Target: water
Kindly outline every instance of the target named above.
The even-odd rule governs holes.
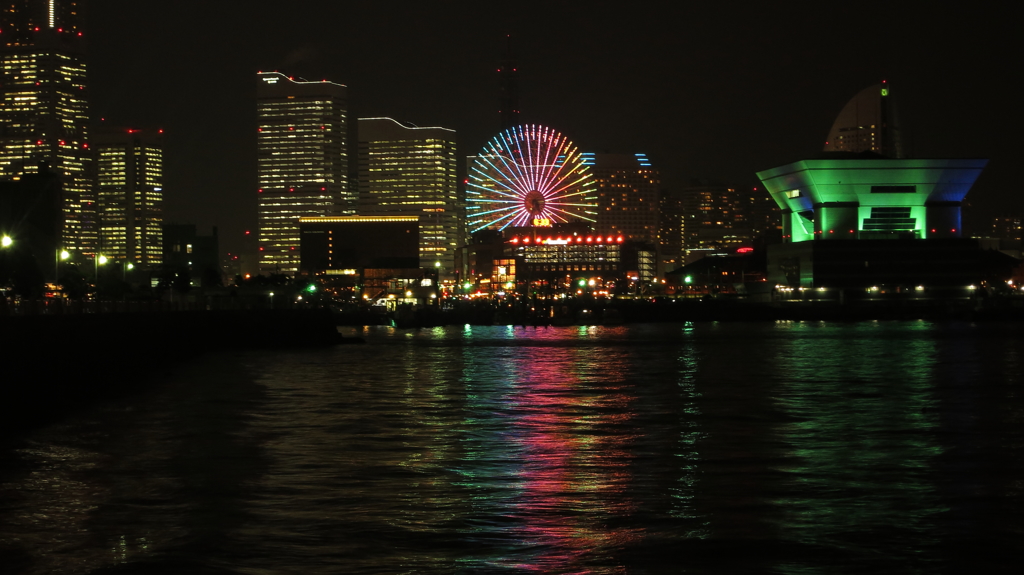
[[[714,324],[552,328],[465,327],[416,330],[364,329],[368,345],[309,350],[211,354],[166,373],[150,374],[151,391],[88,408],[59,424],[33,431],[0,455],[0,573],[696,573],[944,573],[1017,571],[1024,539],[1024,338],[1018,325],[914,322]]]

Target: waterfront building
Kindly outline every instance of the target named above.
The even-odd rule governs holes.
[[[958,286],[963,290],[990,275],[1000,273],[1006,261],[993,259],[978,248],[978,241],[962,238],[961,203],[988,160],[980,159],[915,159],[851,158],[840,155],[830,159],[804,160],[757,173],[782,211],[783,244],[768,247],[768,281],[794,288],[867,287],[890,284],[896,289],[927,289],[931,286]]]
[[[358,125],[359,214],[366,216],[415,216],[419,223],[419,266],[434,268],[445,278],[453,276],[455,251],[461,242],[460,202],[457,181],[455,131],[439,127],[421,127],[387,118],[359,118]]]
[[[965,197],[988,160],[964,159],[868,159],[837,156],[829,159],[805,160],[757,173],[782,212],[783,242],[790,243],[818,240],[859,239],[895,239],[958,238],[962,236],[960,208]]]
[[[458,283],[465,292],[496,294],[514,291],[549,295],[581,292],[592,293],[633,293],[641,283],[650,282],[655,276],[655,251],[651,244],[628,240],[620,234],[594,232],[577,223],[558,225],[548,228],[529,227],[510,228],[505,231],[483,230],[474,234],[472,242],[459,250]]]
[[[301,271],[306,274],[353,275],[363,268],[420,268],[420,249],[418,216],[330,216],[300,218],[302,249]]]
[[[130,128],[98,130],[92,139],[97,169],[96,181],[99,229],[98,250],[105,257],[144,267],[151,267],[162,263],[163,247],[162,234],[163,212],[163,159],[162,130],[145,130]]]
[[[438,272],[436,268],[420,267],[420,228],[417,216],[333,216],[300,219],[302,246],[301,273],[320,277],[325,288],[342,301],[347,297],[372,305],[385,305],[392,309],[396,303],[420,303],[436,300]]]
[[[94,254],[97,241],[95,194],[88,135],[88,114],[82,21],[82,2],[74,0],[11,0],[0,13],[0,154],[0,179],[16,181],[45,165],[60,178],[63,219],[61,248],[74,253]]]
[[[356,201],[349,180],[347,89],[344,85],[326,81],[304,81],[276,72],[259,72],[258,77],[257,100],[258,124],[258,200],[260,273],[294,274],[298,271],[300,260],[299,218],[354,213]]]

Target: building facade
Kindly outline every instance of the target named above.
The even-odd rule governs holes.
[[[891,158],[898,159],[904,157],[902,139],[890,85],[884,81],[882,83],[863,89],[846,104],[837,117],[828,135],[824,148],[824,152],[872,153]]]
[[[683,216],[680,227],[684,263],[690,263],[705,255],[732,251],[751,242],[754,236],[753,231],[746,220],[746,199],[737,187],[698,181],[694,181],[682,191],[681,198]]]
[[[420,267],[436,268],[443,279],[454,276],[455,252],[461,241],[460,203],[457,183],[455,131],[446,128],[434,127],[419,127],[387,118],[360,118],[358,122],[359,213],[366,216],[414,216],[419,217]]]
[[[97,239],[95,194],[87,128],[88,114],[82,23],[82,2],[74,0],[10,0],[0,15],[0,178],[15,182],[27,173],[35,173],[43,163],[60,178],[63,212],[62,249],[91,255],[95,252]]]
[[[162,261],[163,247],[162,234],[163,212],[163,157],[162,130],[145,130],[124,128],[97,131],[92,140],[97,166],[96,183],[99,227],[98,252],[108,258],[125,261],[137,266],[148,267],[159,265]]]
[[[960,209],[964,198],[988,160],[936,159],[835,159],[805,160],[757,173],[782,211],[783,241],[789,243],[817,240],[862,239],[913,239],[960,238],[963,234]]]
[[[624,236],[627,240],[646,242],[653,245],[658,242],[659,196],[660,177],[645,154],[604,154],[584,153],[584,157],[596,182],[597,192],[597,207],[594,228]]]
[[[298,80],[277,72],[259,72],[258,77],[257,100],[258,126],[258,200],[260,273],[294,274],[298,271],[300,262],[299,218],[354,213],[356,199],[350,187],[348,146],[347,87],[327,81],[313,82]]]

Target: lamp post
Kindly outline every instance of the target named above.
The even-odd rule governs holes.
[[[55,272],[54,283],[60,282],[60,263],[69,259],[71,254],[65,249],[63,250],[58,248],[55,253]]]

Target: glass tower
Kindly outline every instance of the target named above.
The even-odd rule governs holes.
[[[0,156],[0,179],[17,180],[45,165],[60,178],[63,207],[62,249],[90,254],[95,252],[97,242],[96,211],[87,128],[86,70],[83,54],[81,1],[71,0],[7,0],[0,14]]]
[[[277,72],[259,72],[258,77],[257,100],[258,126],[258,200],[260,273],[296,274],[299,270],[300,258],[299,218],[354,213],[355,199],[349,185],[347,87],[324,80],[313,82],[294,79]]]
[[[457,184],[455,131],[438,127],[421,127],[387,118],[359,118],[358,123],[358,142],[360,213],[367,215],[419,216],[420,266],[437,268],[441,278],[453,276],[455,251],[460,242],[459,202]]]
[[[145,267],[156,266],[162,262],[163,162],[162,130],[117,129],[95,133],[93,146],[96,155],[99,234],[98,252],[107,257]]]

